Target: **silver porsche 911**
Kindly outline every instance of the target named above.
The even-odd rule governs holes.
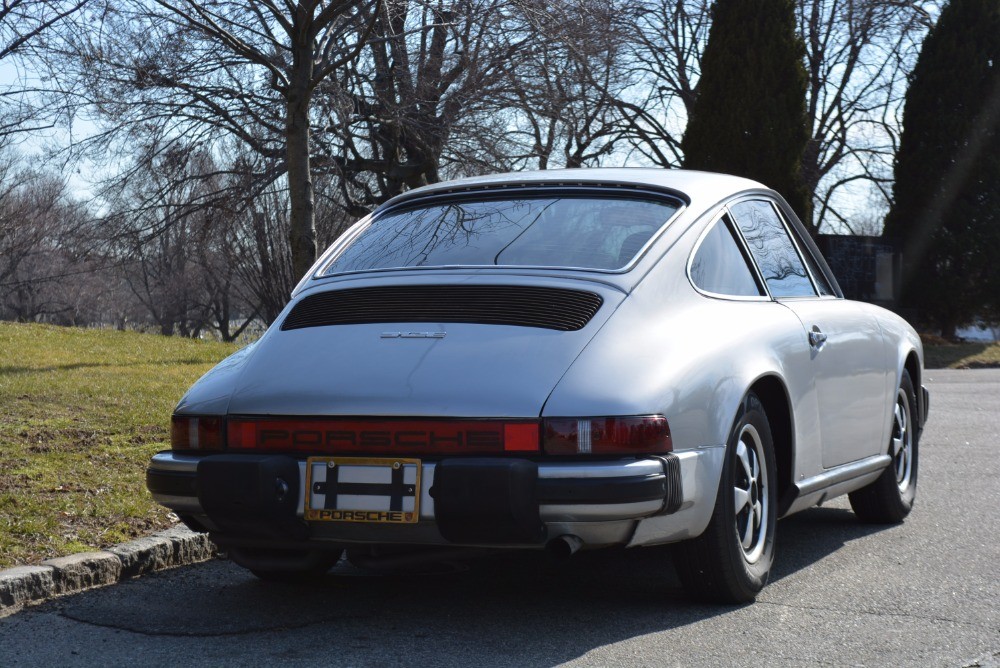
[[[507,174],[438,184],[404,193],[356,224],[326,251],[297,287],[287,307],[260,341],[228,358],[199,380],[181,400],[172,419],[172,449],[153,456],[146,481],[155,498],[228,551],[231,558],[264,579],[309,578],[326,571],[346,550],[355,563],[372,565],[473,548],[546,548],[559,555],[608,546],[640,547],[674,543],[674,560],[683,586],[699,597],[723,601],[751,601],[765,584],[774,559],[776,520],[845,493],[861,521],[900,522],[914,505],[920,435],[928,410],[919,337],[906,322],[889,311],[844,299],[825,261],[781,196],[757,183],[724,175],[655,169],[593,169]]]

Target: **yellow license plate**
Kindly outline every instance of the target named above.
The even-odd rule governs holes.
[[[304,512],[305,520],[399,524],[416,523],[419,519],[421,465],[419,459],[394,458],[312,457],[307,460]]]

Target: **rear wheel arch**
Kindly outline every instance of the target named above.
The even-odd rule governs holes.
[[[909,373],[912,381],[915,387],[919,387],[921,382],[920,373],[920,363],[916,351],[911,350],[908,354],[904,363],[904,367]]]
[[[775,458],[770,424],[763,403],[751,388],[740,403],[727,442],[719,486],[709,524],[700,536],[676,544],[673,549],[675,569],[684,589],[699,599],[727,603],[751,602],[767,582],[773,565],[777,496]]]
[[[794,498],[793,474],[794,468],[794,430],[789,398],[785,384],[777,377],[772,375],[762,377],[755,381],[749,390],[755,393],[761,401],[771,429],[777,472],[777,481],[778,517],[782,515],[784,510]]]
[[[916,351],[911,350],[906,357],[903,367],[909,374],[916,396],[917,409],[919,416],[917,421],[918,427],[923,424],[926,413],[926,407],[924,403],[921,391],[922,382],[921,373],[921,366]]]

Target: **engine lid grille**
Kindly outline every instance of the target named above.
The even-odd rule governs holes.
[[[282,330],[334,325],[400,322],[454,322],[478,324],[510,325],[551,329],[561,331],[575,331],[584,327],[598,310],[604,300],[593,292],[552,287],[476,285],[411,285],[333,290],[307,296],[295,305],[281,326]]]

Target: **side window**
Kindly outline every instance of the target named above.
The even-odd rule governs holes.
[[[724,218],[717,221],[703,239],[692,260],[690,273],[693,283],[702,290],[717,294],[739,296],[761,296],[763,292],[753,274],[726,219]]]
[[[796,250],[780,217],[768,201],[752,200],[732,205],[730,209],[772,296],[776,298],[816,295],[803,261]]]

